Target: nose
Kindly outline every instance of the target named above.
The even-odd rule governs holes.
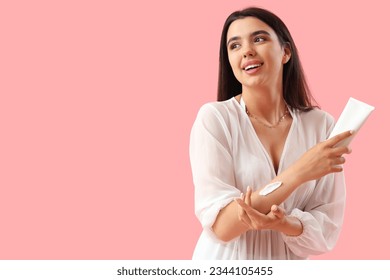
[[[250,44],[245,44],[244,48],[243,49],[243,56],[244,58],[248,57],[252,57],[255,56],[255,51],[252,45]]]

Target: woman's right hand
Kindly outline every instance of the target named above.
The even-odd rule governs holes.
[[[342,155],[351,153],[351,149],[345,146],[338,147],[334,147],[336,144],[352,135],[354,131],[346,131],[316,145],[310,149],[296,162],[291,166],[299,181],[302,183],[312,180],[318,179],[330,173],[340,172],[344,169],[341,165],[345,163],[345,159]]]

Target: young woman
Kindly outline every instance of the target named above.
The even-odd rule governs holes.
[[[348,131],[326,140],[333,128],[334,120],[329,114],[312,105],[312,98],[307,87],[295,44],[285,24],[274,14],[264,9],[249,8],[231,14],[226,21],[222,31],[220,51],[218,102],[206,103],[200,110],[191,131],[190,148],[190,157],[195,188],[195,212],[202,225],[203,229],[193,255],[193,259],[304,259],[313,254],[320,254],[331,250],[337,241],[343,220],[345,197],[345,187],[342,164],[346,162],[343,155],[352,152],[346,147],[333,146],[353,133]]]

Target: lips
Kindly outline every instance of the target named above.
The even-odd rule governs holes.
[[[245,68],[244,70],[246,71],[257,68],[261,66],[261,64],[253,64],[251,65],[250,65],[246,67]]]
[[[257,69],[261,67],[264,64],[260,61],[256,60],[246,61],[242,66],[242,70],[243,70],[248,73],[252,73],[257,72]]]

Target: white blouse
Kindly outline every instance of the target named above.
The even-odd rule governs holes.
[[[281,204],[287,215],[296,217],[303,223],[303,233],[298,236],[289,236],[273,230],[248,231],[228,243],[218,239],[212,230],[212,226],[220,210],[246,191],[247,186],[251,186],[254,191],[261,189],[276,176],[272,161],[258,137],[247,115],[234,97],[226,101],[209,103],[202,106],[192,128],[190,140],[190,158],[195,189],[195,214],[204,228],[193,254],[193,259],[305,259],[312,255],[328,252],[334,247],[340,232],[344,214],[345,196],[345,185],[343,173],[333,173],[316,180],[306,182],[293,192],[287,200]],[[278,173],[292,165],[303,153],[316,144],[327,139],[334,124],[333,118],[327,113],[318,109],[306,112],[291,109],[292,124],[281,156]]]

